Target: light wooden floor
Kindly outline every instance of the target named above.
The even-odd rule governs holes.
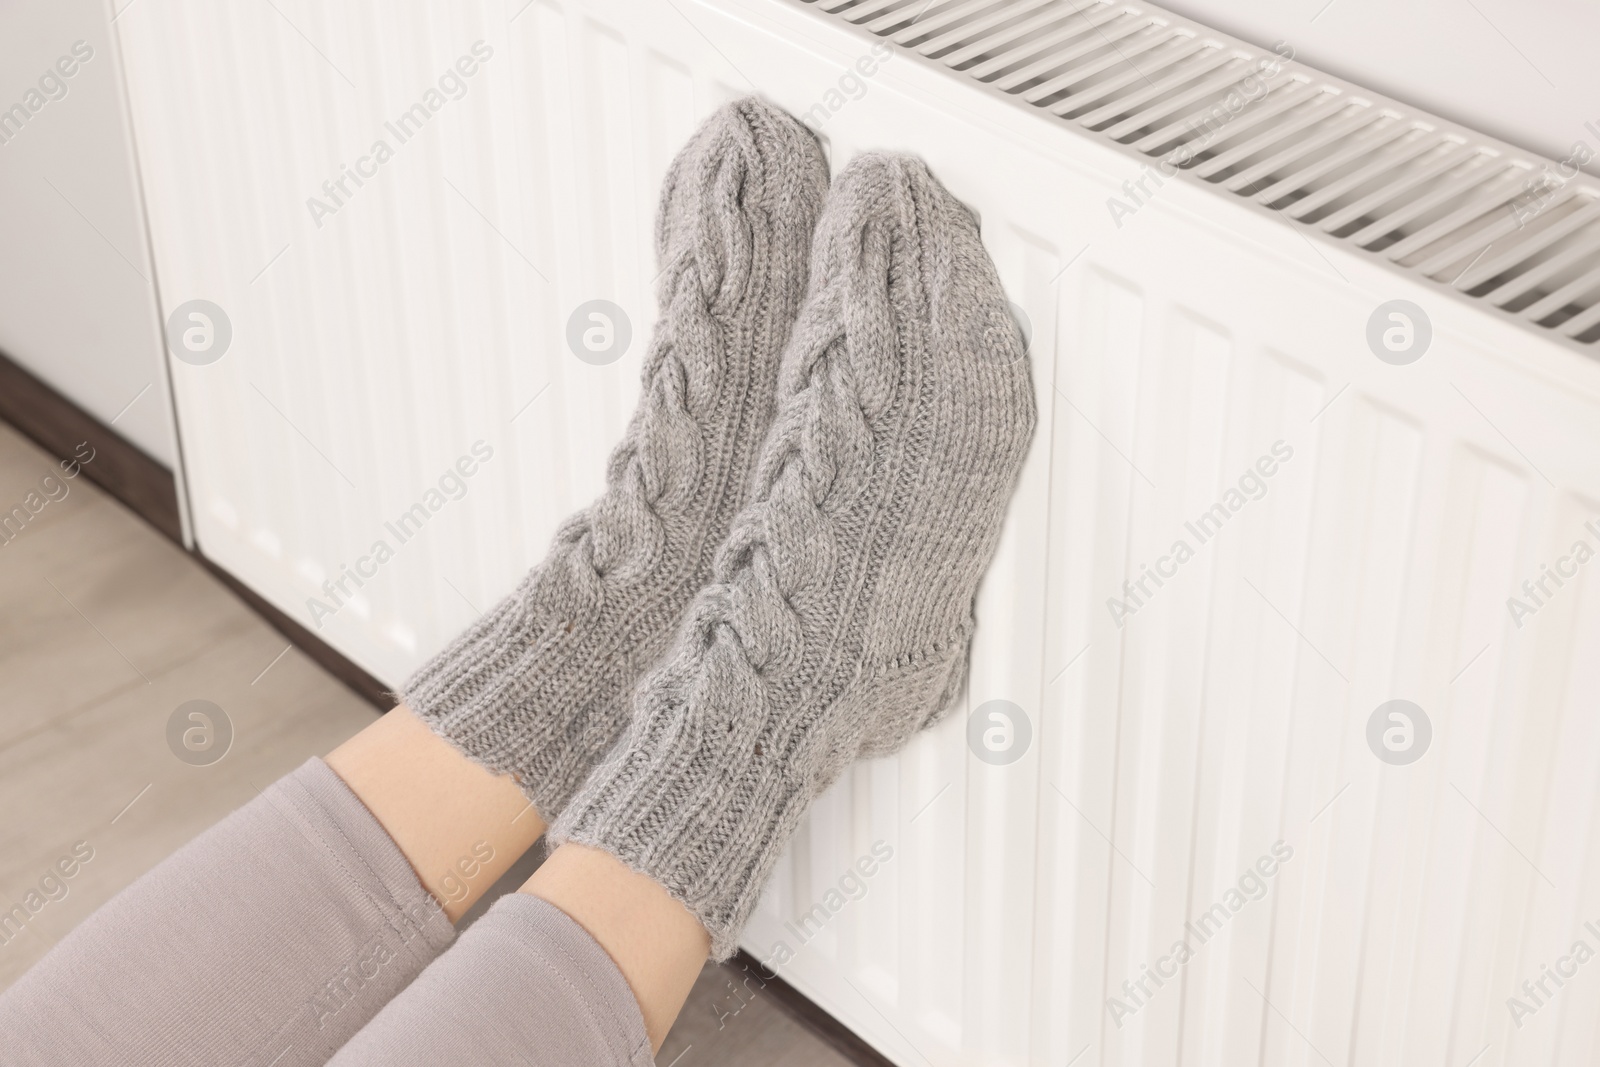
[[[79,841],[94,850],[64,897],[41,908],[22,936],[0,947],[0,990],[12,982],[85,916],[168,853],[313,755],[321,755],[376,718],[372,708],[303,656],[186,554],[80,476],[62,500],[49,502],[14,540],[0,545],[0,904],[18,901]],[[848,1063],[768,999],[738,969],[708,965],[660,1057],[662,1067],[733,1064],[832,1067]],[[178,705],[197,698],[220,705],[234,724],[234,741],[225,758],[209,767],[195,767],[178,760],[166,745],[166,721]],[[0,422],[0,514],[20,503],[54,467],[55,460]]]

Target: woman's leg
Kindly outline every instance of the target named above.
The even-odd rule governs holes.
[[[454,939],[451,925],[543,834],[546,825],[515,783],[472,763],[400,706],[320,760],[313,759],[159,865],[101,908],[0,997],[1,1062],[45,1065],[322,1064]]]
[[[627,867],[606,851],[568,843],[554,850],[517,894],[534,897],[558,908],[586,931],[605,952],[633,994],[652,1050],[660,1049],[711,950],[709,935],[696,917],[656,881]]]
[[[520,892],[502,898],[335,1056],[328,1067],[429,1067],[441,1063],[550,1065],[554,1067],[602,1067],[613,1064],[649,1067],[705,961],[711,941],[699,920],[654,880],[627,868],[606,852],[568,844],[554,851]]]
[[[755,499],[737,518],[717,560],[715,578],[691,605],[672,652],[635,693],[628,733],[555,820],[550,837],[560,845],[519,894],[505,898],[339,1052],[333,1067],[401,1067],[439,1063],[644,1064],[666,1034],[705,955],[730,956],[782,847],[813,800],[857,757],[888,754],[949,707],[962,689],[974,598],[1031,436],[1035,406],[1023,347],[971,214],[912,159],[872,155],[854,161],[839,177],[817,232],[817,284],[785,356],[783,404],[762,458]]]
[[[340,746],[327,757],[327,765],[342,779],[404,856],[424,888],[439,902],[450,922],[457,922],[495,881],[545,832],[546,823],[515,782],[478,766],[440,738],[402,704]]]
[[[38,1067],[208,1067],[221,1063],[258,1067],[321,1064],[454,939],[450,921],[419,882],[406,858],[353,792],[322,760],[312,759],[147,872],[81,923],[0,997],[0,1062]],[[452,796],[438,796],[442,805],[458,803]]]

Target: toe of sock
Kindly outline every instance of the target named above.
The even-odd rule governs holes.
[[[830,212],[837,203],[842,223],[826,230],[836,242],[818,256],[826,258],[823,269],[840,270],[845,262],[871,252],[873,231],[887,234],[886,252],[898,270],[915,269],[923,298],[917,309],[929,324],[931,337],[941,355],[984,362],[1010,363],[1022,358],[1025,348],[994,265],[982,242],[977,214],[945,188],[917,157],[885,152],[869,152],[855,158],[838,177],[830,194]]]
[[[662,301],[676,288],[679,273],[692,265],[707,300],[736,300],[744,293],[746,276],[758,261],[798,259],[803,268],[804,255],[829,182],[826,161],[817,138],[793,117],[757,96],[749,96],[724,105],[704,122],[674,160],[665,180],[655,226]]]

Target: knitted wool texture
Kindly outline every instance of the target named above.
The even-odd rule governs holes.
[[[913,158],[874,154],[856,159],[836,178],[816,234],[811,291],[784,359],[779,412],[758,466],[756,496],[737,518],[715,564],[715,578],[691,605],[673,650],[639,687],[628,736],[601,764],[553,827],[551,839],[597,846],[661,883],[708,928],[717,959],[729,956],[780,851],[813,799],[856,758],[890,754],[947,710],[963,689],[976,590],[991,558],[1035,421],[1035,402],[1022,341],[972,215]]]
[[[668,168],[656,222],[659,318],[644,363],[641,396],[623,439],[610,456],[604,495],[560,526],[550,552],[518,588],[417,672],[400,696],[433,730],[479,764],[514,777],[543,818],[551,820],[626,726],[629,694],[640,674],[664,653],[691,597],[708,579],[714,554],[749,492],[753,466],[775,410],[779,361],[806,290],[811,238],[828,183],[827,166],[814,135],[782,111],[752,97],[725,106],[704,123]]]

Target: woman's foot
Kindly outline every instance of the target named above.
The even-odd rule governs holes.
[[[1035,403],[1023,345],[973,216],[913,158],[871,153],[852,162],[835,182],[816,233],[811,291],[784,358],[779,412],[759,464],[755,496],[737,517],[716,562],[714,581],[692,603],[672,652],[639,688],[627,739],[600,765],[554,826],[550,838],[598,847],[659,882],[706,926],[717,958],[729,956],[776,857],[812,800],[856,758],[890,753],[952,705],[963,687],[977,585],[995,550],[1004,513],[1035,423]]]
[[[402,700],[438,734],[488,769],[515,777],[541,816],[553,818],[624,728],[634,681],[664,652],[686,606],[709,577],[713,555],[748,494],[751,473],[774,411],[778,366],[807,284],[810,240],[827,185],[827,167],[816,139],[790,115],[752,96],[724,107],[708,119],[674,161],[665,180],[657,222],[660,317],[645,361],[641,401],[608,465],[606,493],[562,525],[549,554],[513,593],[416,673],[403,688]]]

